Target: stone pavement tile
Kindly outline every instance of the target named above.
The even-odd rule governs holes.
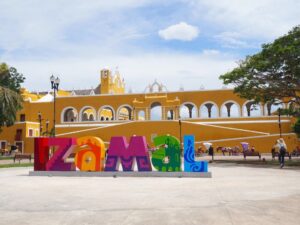
[[[136,208],[120,209],[92,210],[88,209],[84,210],[49,211],[37,211],[33,212],[27,211],[18,211],[14,212],[10,211],[9,212],[3,211],[0,216],[0,224],[14,224],[33,225],[56,224],[76,225],[89,224],[100,224],[107,225],[112,224],[133,225],[137,225],[141,224],[146,225],[162,225],[203,224],[209,225],[212,224],[221,224],[220,222],[225,225],[231,225],[231,219],[226,209],[219,207],[213,207],[209,208],[152,208],[144,209]]]
[[[288,225],[298,225],[300,220],[300,195],[296,196],[290,196],[285,198],[281,198],[269,200],[251,201],[245,201],[237,203],[228,203],[227,207],[232,219],[233,223],[234,224],[257,225],[261,224],[266,225],[273,225],[277,224]]]
[[[300,171],[241,167],[217,167],[211,166],[210,168],[213,173],[213,179],[185,178],[105,178],[73,177],[28,177],[29,168],[13,168],[0,170],[0,224],[76,224],[140,224],[144,225],[153,224],[157,225],[174,224],[242,224],[261,225],[276,224],[298,224],[300,208]]]

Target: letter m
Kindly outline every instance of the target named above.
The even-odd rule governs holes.
[[[134,158],[136,159],[137,165],[139,171],[151,171],[152,169],[150,162],[147,146],[146,139],[144,136],[135,136],[131,137],[129,145],[127,142],[126,137],[122,136],[112,137],[111,139],[109,148],[107,152],[107,156],[105,168],[105,171],[118,171],[119,166],[120,162],[124,171],[133,171],[134,162]]]

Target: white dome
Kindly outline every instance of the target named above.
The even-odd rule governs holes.
[[[35,102],[52,102],[54,98],[51,94],[47,93],[49,94],[47,94]]]

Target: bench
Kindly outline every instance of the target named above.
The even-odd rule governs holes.
[[[299,157],[300,155],[300,149],[298,146],[296,149],[292,151],[290,155],[294,157]]]
[[[277,152],[272,152],[272,159],[274,160],[276,156],[277,158],[279,155],[279,153]],[[286,152],[285,155],[285,157],[287,157],[291,160],[292,155],[288,152]]]
[[[17,153],[16,155],[15,153],[14,160],[14,164],[16,160],[19,160],[19,164],[21,160],[24,159],[29,159],[30,163],[31,161],[31,157],[32,159],[31,154],[23,154]]]
[[[0,149],[0,153],[3,157],[3,155],[8,155],[9,154],[9,150],[7,149]]]
[[[229,156],[239,156],[240,155],[240,151],[238,150],[230,150],[229,152]]]
[[[258,156],[260,160],[261,158],[261,154],[258,152],[244,152],[243,155],[244,155],[244,159],[246,159],[246,157],[252,156],[250,157],[254,156]]]

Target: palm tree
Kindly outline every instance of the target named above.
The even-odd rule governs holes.
[[[22,108],[22,98],[20,94],[14,91],[4,87],[0,86],[0,127],[5,125],[8,126],[13,125],[16,119],[16,112]]]
[[[3,63],[1,64],[0,65],[0,128],[3,126],[9,126],[13,125],[16,119],[17,110],[18,112],[22,107],[22,97],[19,92],[19,81],[15,81],[15,75],[11,76],[10,71],[7,65]],[[24,80],[22,75],[17,74],[18,78],[20,78]],[[13,68],[15,73],[17,73],[15,69]]]

